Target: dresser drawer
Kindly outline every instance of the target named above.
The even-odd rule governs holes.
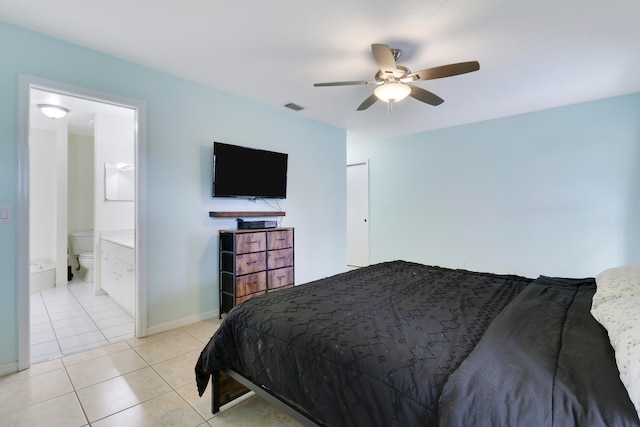
[[[258,253],[253,253],[238,255],[236,257],[236,275],[242,275],[262,271],[266,269],[266,256],[265,252],[256,252]]]
[[[293,247],[293,230],[280,230],[278,231],[272,231],[268,232],[268,249],[273,250]]]
[[[288,249],[284,249],[269,251],[268,256],[267,264],[269,270],[274,269],[278,269],[284,267],[293,266],[293,247]]]
[[[236,277],[236,297],[239,297],[255,293],[266,290],[266,278],[267,276],[265,271],[260,272]]]
[[[236,235],[236,253],[239,254],[249,253],[263,251],[266,249],[266,232],[256,232],[254,233],[244,233]]]
[[[287,267],[283,268],[269,271],[268,276],[268,282],[269,290],[285,287],[294,284],[294,267]]]

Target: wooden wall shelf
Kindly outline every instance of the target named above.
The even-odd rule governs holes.
[[[272,217],[276,216],[281,217],[286,215],[286,212],[274,211],[240,211],[228,212],[210,211],[209,216],[213,218],[234,217]]]

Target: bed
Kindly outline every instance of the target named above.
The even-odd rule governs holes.
[[[202,352],[195,367],[198,390],[201,396],[211,381],[214,413],[227,398],[243,394],[236,381],[283,407],[305,425],[364,426],[575,425],[640,426],[632,388],[622,379],[607,329],[591,315],[596,287],[595,278],[579,279],[540,277],[536,279],[442,268],[403,261],[382,263],[251,299],[231,310]],[[604,299],[605,305],[622,297],[620,291]],[[233,392],[223,389],[233,383]]]

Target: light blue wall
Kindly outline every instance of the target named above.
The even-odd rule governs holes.
[[[0,23],[0,205],[9,205],[17,212],[18,192],[18,80],[21,73],[136,99],[147,102],[148,264],[148,323],[151,328],[216,310],[218,301],[217,284],[217,229],[235,227],[234,220],[215,220],[208,217],[209,210],[269,210],[269,207],[251,202],[214,199],[210,197],[212,144],[214,140],[286,152],[289,156],[289,196],[280,206],[287,214],[282,225],[296,227],[296,284],[344,271],[346,264],[346,221],[343,213],[346,206],[346,136],[344,131],[280,110],[201,86],[106,55],[1,22]],[[18,221],[0,225],[0,366],[17,361],[17,267]]]
[[[371,262],[395,259],[406,259],[442,266],[505,273],[515,273],[533,277],[540,275],[591,276],[608,267],[640,261],[640,93],[387,140],[348,145],[348,161],[370,160],[370,214]]]

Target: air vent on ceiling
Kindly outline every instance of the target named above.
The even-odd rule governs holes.
[[[295,111],[300,111],[304,109],[305,108],[301,106],[294,103],[287,103],[289,104],[285,104],[284,106]]]

